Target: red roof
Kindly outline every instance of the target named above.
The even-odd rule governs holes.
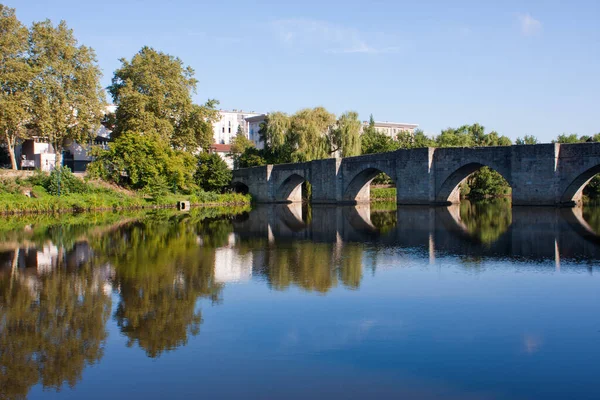
[[[210,150],[216,152],[230,152],[231,150],[231,145],[227,144],[213,144],[210,146]]]

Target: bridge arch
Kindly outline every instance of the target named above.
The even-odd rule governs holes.
[[[248,194],[250,190],[249,186],[243,182],[241,181],[232,181],[231,186],[232,190],[237,193]]]
[[[392,173],[384,168],[368,166],[356,173],[345,188],[342,199],[346,203],[366,203],[370,202],[370,187],[371,183],[379,174],[384,173],[397,184]]]
[[[497,172],[512,186],[509,171],[504,171],[503,168],[496,168],[488,163],[477,160],[479,161],[468,162],[462,165],[449,174],[442,182],[438,188],[435,195],[435,202],[442,204],[451,204],[460,202],[460,184],[466,180],[471,175],[483,167],[487,167]]]
[[[302,202],[302,185],[307,179],[303,176],[297,173],[292,173],[286,178],[276,187],[275,198],[275,202]]]
[[[595,175],[600,173],[600,164],[585,167],[569,181],[566,188],[563,192],[560,200],[561,204],[577,204],[581,203],[583,191],[587,184],[593,179]]]

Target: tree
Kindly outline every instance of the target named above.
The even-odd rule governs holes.
[[[361,151],[361,145],[360,134],[362,125],[357,113],[353,111],[347,111],[338,118],[337,123],[330,136],[330,154],[340,152],[341,157],[346,157],[360,155]]]
[[[282,112],[273,112],[266,115],[264,122],[260,124],[259,135],[261,140],[264,144],[265,148],[275,152],[283,147],[290,129],[290,117],[286,114]]]
[[[193,105],[191,95],[196,89],[197,81],[194,77],[194,71],[190,66],[185,67],[180,59],[145,46],[129,61],[124,58],[120,59],[121,65],[115,72],[108,90],[117,106],[116,121],[113,137],[117,137],[129,131],[141,134],[154,133],[176,149],[194,151],[199,147],[207,148],[212,142],[212,121],[216,120],[218,113],[214,106],[219,103],[211,99],[204,106]]]
[[[221,191],[232,182],[232,173],[225,162],[218,154],[214,153],[210,154],[206,153],[200,153],[197,158],[197,168],[195,176],[196,183],[203,189],[207,191]]]
[[[396,141],[389,136],[383,133],[379,132],[375,130],[371,131],[365,129],[365,131],[361,137],[361,150],[362,154],[369,154],[393,151],[399,149],[400,143]]]
[[[566,134],[562,134],[557,137],[557,138],[553,143],[569,144],[570,143],[579,143],[580,141],[577,134],[572,134],[568,135]]]
[[[311,109],[303,109],[297,112],[291,117],[290,132],[287,137],[290,147],[294,150],[292,154],[292,162],[309,161],[328,157],[331,153],[330,145],[331,141],[330,136],[332,128],[336,121],[335,115],[330,113],[323,107],[318,107]]]
[[[427,136],[425,134],[422,130],[418,129],[416,129],[413,134],[413,147],[415,148],[434,147],[436,146],[435,140],[434,140]]]
[[[47,138],[53,146],[56,153],[56,165],[60,167],[62,160],[61,154],[66,141],[72,140],[84,143],[91,139],[94,131],[100,124],[104,103],[104,92],[100,84],[101,71],[97,64],[93,49],[79,44],[72,31],[63,20],[55,28],[50,20],[34,23],[31,30],[29,60],[35,73],[35,77],[32,83],[33,97],[32,101],[33,125],[37,135]]]
[[[156,134],[149,134],[145,135],[135,132],[129,132],[117,138],[106,150],[94,149],[95,160],[88,165],[89,176],[102,178],[117,183],[124,182],[133,189],[143,189],[161,186],[172,189],[187,190],[193,179],[194,157],[187,153],[173,149]]]
[[[531,145],[538,144],[538,140],[535,136],[529,135],[525,135],[523,138],[519,137],[516,139],[515,144],[518,145]]]
[[[26,124],[30,118],[29,110],[31,103],[30,82],[32,77],[31,70],[27,60],[28,40],[29,33],[27,28],[21,24],[15,15],[15,10],[0,4],[0,129],[0,133],[5,144],[10,158],[10,163],[13,170],[17,170],[17,163],[14,150],[18,140],[26,136]]]
[[[234,167],[239,169],[239,160],[242,154],[243,154],[249,149],[254,148],[254,143],[249,139],[248,139],[241,126],[238,126],[238,131],[236,135],[231,142],[231,155],[234,160]]]

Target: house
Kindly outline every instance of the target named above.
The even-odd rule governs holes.
[[[234,165],[234,161],[231,155],[231,144],[220,144],[216,143],[211,145],[209,149],[209,153],[213,154],[214,153],[218,154],[227,164],[230,169],[233,169]]]

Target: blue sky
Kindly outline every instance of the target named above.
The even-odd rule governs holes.
[[[104,73],[103,84],[108,85],[121,57],[131,58],[142,46],[147,45],[176,56],[195,69],[199,83],[195,101],[217,98],[224,109],[240,109],[266,112],[280,110],[291,113],[300,108],[322,105],[337,115],[347,110],[357,110],[363,120],[372,112],[376,120],[418,123],[428,134],[437,134],[443,128],[478,122],[513,139],[531,133],[546,142],[562,133],[592,134],[600,132],[600,1],[485,1],[443,0],[401,1],[251,1],[112,1],[97,2],[46,0],[4,0],[4,4],[16,8],[18,18],[26,24],[47,18],[55,21],[65,19],[81,43],[94,48]]]

